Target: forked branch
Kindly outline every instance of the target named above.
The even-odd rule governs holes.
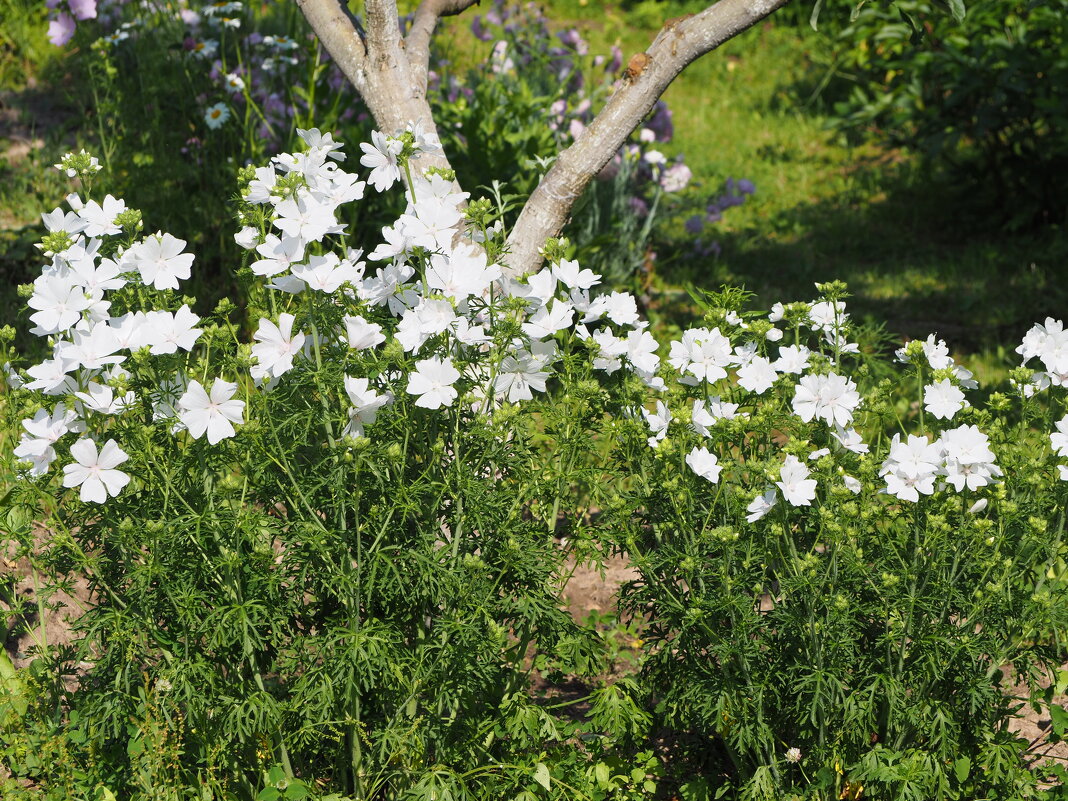
[[[560,234],[578,197],[648,114],[672,81],[690,63],[762,20],[790,0],[721,0],[703,11],[666,23],[646,52],[634,56],[607,103],[583,134],[556,159],[525,205],[508,238],[507,272],[513,276],[538,269],[542,261],[540,250],[547,239]],[[363,34],[340,0],[297,0],[299,6],[331,56],[365,101],[379,128],[391,134],[416,121],[427,132],[437,133],[426,96],[430,40],[439,18],[460,13],[479,0],[422,0],[407,38],[401,37],[396,0],[365,0],[367,33]],[[422,156],[417,167],[450,167],[445,157]]]
[[[468,8],[480,2],[480,0],[422,0],[415,13],[411,29],[407,35],[405,42],[413,80],[413,91],[422,97],[426,94],[427,86],[431,38],[438,21],[441,17],[460,14]]]

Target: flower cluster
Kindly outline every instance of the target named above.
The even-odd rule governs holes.
[[[687,443],[683,461],[695,475],[714,485],[729,479],[748,498],[747,521],[755,524],[782,500],[791,507],[812,506],[827,480],[856,494],[872,444],[865,442],[856,417],[866,406],[846,363],[859,351],[839,285],[822,286],[823,296],[808,303],[777,304],[766,317],[721,306],[669,344],[665,360],[629,292],[599,291],[602,277],[562,256],[561,242],[548,243],[549,267],[529,276],[509,276],[493,261],[495,224],[441,172],[412,170],[421,155],[439,153],[439,142],[416,124],[391,136],[377,132],[361,148],[367,180],[344,170],[341,144],[317,129],[297,131],[306,148],[243,173],[242,228],[235,237],[274,312],[255,321],[246,375],[193,372],[204,327],[187,301],[173,294],[190,277],[194,256],[169,232],[140,236],[140,214],[109,194],[100,202],[69,194],[69,208],[42,215],[48,232],[40,247],[50,260],[28,294],[34,333],[50,340],[51,357],[25,371],[25,387],[57,402],[27,418],[16,453],[32,477],[47,475],[67,434],[84,435],[69,451],[78,469],[64,469],[66,486],[81,486],[83,500],[103,501],[126,486],[118,467],[127,457],[120,447],[97,446],[112,430],[109,420],[146,407],[176,435],[215,444],[234,437],[254,407],[255,386],[268,393],[290,374],[334,358],[354,369],[335,390],[347,420],[342,436],[362,438],[386,410],[442,412],[462,401],[476,416],[544,394],[559,370],[583,361],[592,375],[633,377],[653,406],[630,407],[630,417],[646,421],[648,445],[659,451],[672,437]],[[958,492],[981,490],[1003,476],[987,435],[973,424],[944,429],[932,443],[926,433],[893,436],[877,471],[887,495],[913,502],[949,487]],[[972,375],[950,359],[945,342],[932,338],[906,345],[899,358],[934,372],[935,382],[923,386],[923,404],[933,418],[948,421],[968,405],[962,389],[974,386]],[[382,193],[408,178],[406,207],[368,254],[348,247],[340,208],[364,198],[368,183]],[[765,453],[761,470],[739,469],[728,432],[743,433],[749,419],[765,418],[774,405],[780,431],[804,431],[809,439],[785,438],[781,454]],[[1061,384],[1061,323],[1050,320],[1028,333],[1020,350],[1025,360],[1038,356],[1049,370],[1045,384]],[[135,394],[125,367],[129,360],[153,360],[152,388]],[[1059,455],[1068,456],[1068,416],[1049,440]]]

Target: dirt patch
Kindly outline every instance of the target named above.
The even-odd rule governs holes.
[[[569,610],[577,621],[582,622],[589,617],[590,612],[609,613],[615,610],[620,586],[626,582],[636,579],[638,575],[637,571],[629,565],[623,557],[615,556],[608,560],[603,572],[583,565],[576,566],[563,594]]]
[[[0,578],[4,591],[0,598],[0,612],[3,616],[6,635],[4,647],[15,668],[23,668],[30,664],[42,649],[66,646],[74,642],[76,637],[71,625],[93,601],[85,577],[75,577],[66,588],[45,591],[44,578],[37,574],[26,557],[14,558],[14,544],[6,543],[0,558]],[[39,527],[34,536],[41,543],[47,533]],[[77,667],[79,674],[89,666],[81,663]]]

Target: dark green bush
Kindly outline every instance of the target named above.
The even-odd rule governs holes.
[[[1012,228],[1065,221],[1068,206],[1063,186],[1068,173],[1068,1],[1019,3],[1011,0],[984,0],[969,5],[961,23],[939,12],[933,3],[911,1],[863,5],[853,22],[837,31],[831,92],[839,91],[832,108],[842,128],[863,129],[890,144],[914,149],[934,167],[947,169],[976,213]],[[836,26],[835,16],[825,12],[820,25]]]

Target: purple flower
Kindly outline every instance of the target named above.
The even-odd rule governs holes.
[[[695,235],[700,233],[703,229],[704,225],[704,218],[700,215],[693,215],[687,219],[684,225],[686,231],[691,234]]]
[[[611,49],[612,59],[605,65],[605,71],[609,73],[616,73],[621,69],[623,57],[622,51],[620,47],[614,44]]]
[[[742,179],[737,182],[737,187],[743,194],[750,195],[756,192],[755,186],[749,179]]]
[[[54,45],[60,47],[68,43],[73,37],[76,27],[76,23],[73,17],[65,12],[61,12],[57,16],[49,22],[48,31],[48,39]]]
[[[472,21],[471,26],[471,30],[474,36],[479,40],[485,42],[492,40],[493,36],[491,32],[482,25],[482,16],[475,16]]]
[[[639,217],[643,217],[647,216],[649,209],[648,205],[641,197],[631,197],[628,201],[632,211]]]
[[[665,192],[671,193],[683,190],[688,184],[692,177],[692,172],[684,163],[678,163],[665,170],[660,180],[661,186]]]
[[[657,136],[657,140],[661,142],[669,142],[673,137],[673,130],[672,113],[664,101],[658,101],[655,106],[653,115],[650,120],[646,123],[645,127],[653,131]]]
[[[68,5],[73,16],[80,21],[97,17],[97,7],[96,0],[68,0]]]

